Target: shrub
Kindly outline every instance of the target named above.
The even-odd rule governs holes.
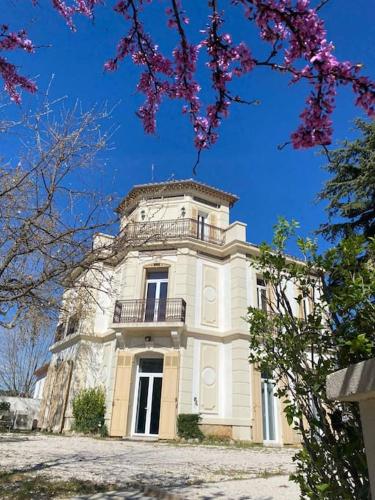
[[[73,401],[74,429],[80,432],[87,433],[102,433],[101,429],[105,427],[104,421],[105,411],[105,395],[102,388],[93,388],[89,389],[85,389],[80,391]]]
[[[200,414],[179,414],[177,418],[177,432],[179,437],[187,439],[203,439],[204,436],[202,432],[199,427],[199,425],[201,418]]]
[[[10,409],[10,404],[9,402],[1,401],[0,402],[0,412],[8,412]]]

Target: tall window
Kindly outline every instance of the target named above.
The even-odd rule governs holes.
[[[262,278],[257,278],[257,306],[258,308],[264,310],[262,311],[267,311],[267,290],[265,282]]]
[[[308,295],[302,298],[301,306],[302,318],[307,321],[308,316],[313,312],[314,296],[314,288],[312,288],[312,289],[308,291]]]
[[[147,272],[146,285],[146,298],[145,321],[165,321],[168,283],[168,270],[150,270]]]
[[[302,301],[302,307],[303,319],[306,320],[307,320],[309,313],[309,301],[308,297],[304,297]]]
[[[66,332],[66,336],[68,336],[74,334],[78,331],[79,325],[79,317],[77,313],[72,315],[69,318]]]
[[[277,437],[276,412],[276,398],[274,393],[275,391],[275,382],[272,377],[272,375],[268,373],[262,372],[261,377],[262,405],[263,429],[263,437],[264,441],[276,441]]]
[[[199,213],[197,221],[198,221],[197,226],[197,235],[198,239],[204,240],[206,239],[207,229],[207,215]]]

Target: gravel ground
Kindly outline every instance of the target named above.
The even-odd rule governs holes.
[[[115,483],[126,490],[127,486],[154,487],[179,495],[183,498],[207,500],[216,498],[246,500],[299,499],[298,486],[288,481],[288,476],[293,470],[292,457],[295,451],[287,448],[239,448],[220,446],[177,445],[157,442],[142,442],[118,440],[105,440],[74,436],[62,436],[39,434],[20,435],[12,434],[0,434],[0,467],[4,470],[20,469],[32,473],[41,473],[55,477],[64,478],[74,477],[78,479]],[[150,498],[146,495],[133,497],[117,493],[115,498]],[[106,494],[94,498],[110,498]]]

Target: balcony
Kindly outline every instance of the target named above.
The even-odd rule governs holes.
[[[137,245],[142,244],[170,239],[177,239],[192,238],[222,246],[225,242],[225,230],[221,228],[204,223],[204,224],[194,219],[182,219],[138,222],[136,223],[129,223],[124,229],[124,236],[127,242]]]
[[[186,310],[186,302],[180,298],[173,298],[169,299],[142,299],[132,300],[116,301],[114,310],[113,323],[136,323],[159,322],[185,322]]]

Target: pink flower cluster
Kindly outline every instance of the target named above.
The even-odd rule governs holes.
[[[9,62],[6,57],[0,55],[0,75],[4,82],[4,89],[9,95],[11,99],[17,103],[20,103],[21,98],[19,90],[20,89],[33,93],[37,90],[36,84],[32,80],[21,75],[18,71],[15,65]],[[54,7],[64,18],[71,29],[74,29],[73,18],[74,14],[81,14],[91,18],[93,15],[93,10],[97,3],[101,3],[101,0],[75,0],[73,4],[69,5],[63,0],[51,0]],[[34,51],[34,47],[31,41],[27,37],[27,33],[23,30],[16,33],[9,31],[8,26],[2,25],[0,28],[0,53],[17,49],[21,49],[30,53]],[[33,0],[32,3],[37,5],[37,0]]]
[[[216,142],[218,135],[216,131],[219,127],[221,123],[221,119],[228,117],[231,102],[238,102],[238,98],[232,96],[228,87],[234,76],[239,77],[251,71],[255,67],[255,62],[252,57],[250,50],[244,42],[234,46],[231,35],[227,33],[221,34],[220,29],[224,22],[223,18],[215,10],[210,19],[209,25],[206,31],[208,37],[203,41],[201,45],[206,48],[209,59],[207,65],[211,74],[212,87],[214,90],[216,98],[214,103],[208,105],[206,109],[206,116],[200,119],[198,123],[194,124],[195,138],[195,145],[200,150],[208,147]]]
[[[4,57],[0,55],[0,74],[4,81],[4,88],[12,100],[18,103],[20,102],[20,95],[18,89],[19,87],[30,92],[36,92],[36,84],[29,79],[19,74],[15,65],[11,63]],[[32,42],[28,39],[25,31],[21,31],[16,33],[9,31],[8,26],[2,25],[0,28],[0,52],[9,51],[19,49],[29,52],[33,52],[34,48]]]
[[[246,17],[255,22],[260,30],[260,37],[273,45],[273,53],[271,58],[262,62],[256,61],[260,65],[267,65],[281,72],[289,72],[292,76],[292,84],[305,78],[313,88],[306,100],[306,106],[300,116],[301,124],[291,137],[292,143],[295,148],[306,148],[318,145],[326,145],[331,143],[332,137],[332,125],[331,116],[335,106],[335,100],[338,86],[351,84],[354,92],[357,96],[356,104],[364,109],[369,116],[375,116],[375,84],[367,78],[357,76],[361,66],[346,61],[341,63],[333,54],[334,50],[333,44],[328,42],[325,27],[316,10],[311,7],[311,0],[235,0],[236,5],[240,3],[244,6]],[[282,54],[282,62],[275,59],[278,54]],[[306,65],[300,70],[302,60]]]
[[[57,11],[65,20],[69,27],[73,30],[75,29],[73,18],[75,14],[80,14],[92,19],[95,6],[101,3],[101,0],[74,0],[73,4],[68,4],[63,0],[51,0],[53,6]]]

